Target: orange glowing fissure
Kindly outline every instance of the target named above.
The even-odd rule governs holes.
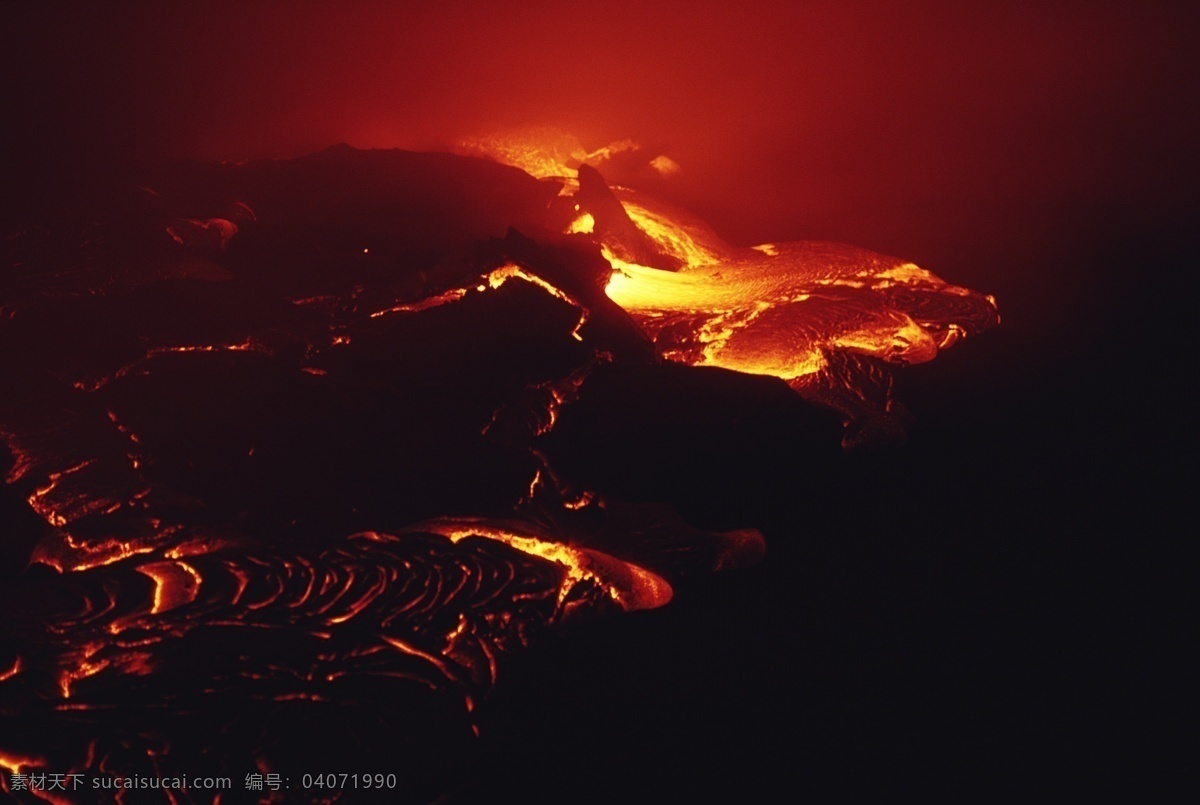
[[[396,313],[413,313],[459,301],[472,291],[481,293],[497,289],[512,279],[518,279],[540,288],[554,297],[562,300],[580,309],[580,319],[570,335],[577,340],[582,340],[580,330],[587,321],[588,310],[575,299],[565,292],[533,273],[514,263],[509,263],[493,270],[483,277],[481,282],[469,288],[455,288],[413,303],[400,304],[370,313],[370,318],[379,318]]]
[[[9,774],[22,774],[26,769],[39,768],[44,768],[47,762],[41,758],[21,756],[13,754],[4,753],[0,753],[0,768],[4,768]]]
[[[0,682],[8,681],[18,675],[22,669],[21,659],[18,657],[10,667],[0,673]]]

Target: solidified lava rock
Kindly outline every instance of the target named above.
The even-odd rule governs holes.
[[[5,223],[0,365],[0,432],[11,456],[1,512],[20,512],[7,536],[0,690],[1,754],[22,768],[136,774],[240,775],[246,770],[403,766],[412,799],[429,797],[470,735],[473,709],[494,681],[497,663],[550,627],[615,611],[656,607],[669,599],[673,580],[760,558],[763,539],[751,529],[703,531],[662,504],[673,488],[643,470],[657,452],[681,447],[688,429],[696,436],[688,460],[717,444],[714,460],[727,461],[738,439],[764,437],[744,420],[755,410],[808,435],[813,456],[836,451],[838,423],[773,381],[662,364],[639,326],[603,294],[608,268],[593,237],[561,235],[573,213],[558,196],[559,186],[484,160],[340,146],[301,159],[230,165],[183,164],[71,202]],[[656,440],[611,442],[637,467],[632,486],[594,434],[635,432],[653,429]],[[743,421],[734,442],[718,435],[730,421]]]

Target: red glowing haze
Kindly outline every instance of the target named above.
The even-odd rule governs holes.
[[[1010,266],[1029,262],[1040,238],[1056,241],[1095,223],[1090,212],[1118,202],[1151,215],[1193,192],[1199,107],[1184,101],[1195,60],[1196,13],[1165,4],[776,2],[696,3],[239,3],[5,4],[6,154],[14,165],[46,161],[65,172],[112,157],[179,156],[230,159],[294,155],[342,141],[361,147],[436,148],[451,138],[515,126],[551,125],[575,134],[591,147],[628,136],[669,154],[684,168],[671,193],[736,244],[810,237],[842,241],[909,258],[1011,300],[1066,289],[1073,278],[998,280],[981,255]]]

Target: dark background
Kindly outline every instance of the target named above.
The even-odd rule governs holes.
[[[669,499],[701,525],[762,527],[771,548],[762,566],[682,587],[667,609],[608,621],[545,644],[507,666],[454,792],[465,802],[502,790],[555,797],[587,787],[611,798],[908,787],[973,793],[1052,782],[1072,789],[1157,784],[1182,768],[1183,543],[1191,529],[1178,511],[1191,466],[1187,287],[1197,264],[1197,12],[1184,3],[590,3],[288,4],[4,3],[4,204],[38,204],[92,178],[164,158],[238,159],[298,155],[342,140],[361,147],[435,148],[450,139],[510,126],[555,125],[593,146],[631,136],[683,165],[670,195],[737,244],[806,238],[842,241],[911,259],[953,282],[996,294],[1003,326],[905,374],[901,395],[916,418],[905,448],[848,458],[819,472],[791,464],[777,445],[747,444],[736,454],[702,445],[662,457],[656,482],[633,492]]]

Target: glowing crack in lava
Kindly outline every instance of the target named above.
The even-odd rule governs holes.
[[[763,557],[764,539],[755,529],[703,530],[661,503],[630,503],[581,469],[581,448],[563,435],[562,421],[633,367],[642,377],[706,366],[734,370],[704,381],[756,404],[745,375],[772,375],[798,392],[814,421],[841,418],[832,441],[854,446],[897,439],[892,373],[998,323],[995,301],[900,260],[826,242],[732,247],[701,222],[631,188],[609,185],[594,165],[617,175],[669,177],[681,168],[664,156],[644,162],[631,141],[588,152],[569,138],[496,138],[459,145],[472,156],[335,148],[294,160],[167,167],[140,190],[106,187],[69,208],[7,222],[0,337],[15,347],[0,352],[0,434],[8,450],[4,504],[13,517],[0,596],[0,760],[9,771],[175,776],[286,769],[332,757],[357,762],[379,750],[435,795],[455,743],[477,731],[476,705],[494,686],[505,658],[549,629],[609,613],[662,607],[688,577],[751,564]],[[390,743],[374,751],[359,735],[385,727]]]

